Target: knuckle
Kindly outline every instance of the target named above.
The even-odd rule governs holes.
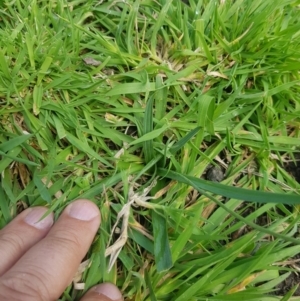
[[[4,244],[8,245],[11,253],[18,253],[22,251],[24,247],[24,242],[22,237],[18,234],[13,232],[14,231],[8,231],[10,232],[5,232],[1,233],[0,238],[1,245],[5,245]]]
[[[63,251],[66,251],[71,252],[74,254],[78,254],[80,251],[82,242],[81,242],[80,238],[76,232],[76,230],[74,229],[68,228],[70,229],[61,229],[57,230],[54,234],[49,237],[49,244],[55,246],[56,249],[60,248],[62,252]]]
[[[44,282],[45,277],[42,277],[39,272],[35,271],[25,271],[27,272],[14,273],[4,277],[0,279],[0,300],[7,301],[5,300],[24,301],[44,301],[49,300],[50,295],[47,286]]]

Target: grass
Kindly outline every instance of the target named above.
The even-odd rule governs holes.
[[[87,256],[92,262],[83,272],[81,282],[86,283],[83,291],[68,287],[60,300],[78,299],[90,286],[102,281],[112,281],[122,289],[126,300],[219,300],[276,301],[293,300],[295,286],[283,296],[273,294],[277,286],[293,272],[293,266],[286,262],[300,252],[298,236],[300,184],[284,169],[284,162],[296,161],[300,143],[300,58],[300,2],[296,0],[228,0],[174,1],[170,0],[82,1],[3,0],[0,9],[0,151],[1,157],[0,228],[6,225],[15,215],[28,206],[45,205],[58,216],[65,206],[78,197],[90,198],[100,207],[102,215],[102,226]],[[225,175],[221,183],[203,180],[208,169],[219,165]],[[112,243],[127,232],[128,238],[124,246],[114,250],[110,261],[107,250],[112,233]],[[111,232],[119,214],[125,207],[129,216],[122,215],[118,224],[121,234]],[[150,184],[152,190],[143,193]]]

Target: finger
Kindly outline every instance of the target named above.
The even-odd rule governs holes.
[[[123,298],[120,291],[119,290],[116,286],[110,283],[103,283],[92,288],[86,293],[80,301],[123,301]]]
[[[4,274],[7,270],[13,266],[19,258],[46,235],[50,229],[53,223],[53,214],[49,214],[48,216],[41,220],[41,219],[48,209],[44,207],[34,207],[36,208],[31,208],[24,211],[19,215],[3,229],[0,232],[0,276]]]
[[[89,201],[85,200],[78,200],[69,205],[49,232],[47,236],[33,247],[6,273],[0,279],[0,300],[21,300],[26,301],[57,300],[65,288],[70,284],[75,273],[79,265],[89,248],[100,223],[100,212],[96,205]]]

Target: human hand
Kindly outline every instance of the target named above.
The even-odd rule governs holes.
[[[48,301],[57,300],[67,286],[71,283],[80,263],[86,254],[100,225],[100,212],[96,205],[87,200],[77,200],[66,207],[57,222],[53,225],[53,213],[39,221],[48,209],[44,207],[36,207],[25,210],[4,228],[0,232],[0,301]],[[80,301],[119,301],[123,300],[120,292],[113,284],[105,283],[90,289]]]

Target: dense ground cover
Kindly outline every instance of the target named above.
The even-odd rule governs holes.
[[[299,204],[298,162],[300,113],[299,75],[300,61],[300,2],[295,0],[223,0],[181,1],[177,0],[71,1],[14,0],[2,2],[0,9],[0,155],[1,184],[0,189],[0,229],[27,206],[46,205],[58,216],[67,204],[80,196],[94,200],[102,211],[102,225],[87,257],[90,261],[78,282],[85,283],[85,290],[97,282],[112,281],[122,289],[126,300],[259,300],[263,301],[288,300],[297,288],[289,277],[294,277],[300,245],[298,240]],[[72,300],[85,292],[69,286],[60,300]]]

